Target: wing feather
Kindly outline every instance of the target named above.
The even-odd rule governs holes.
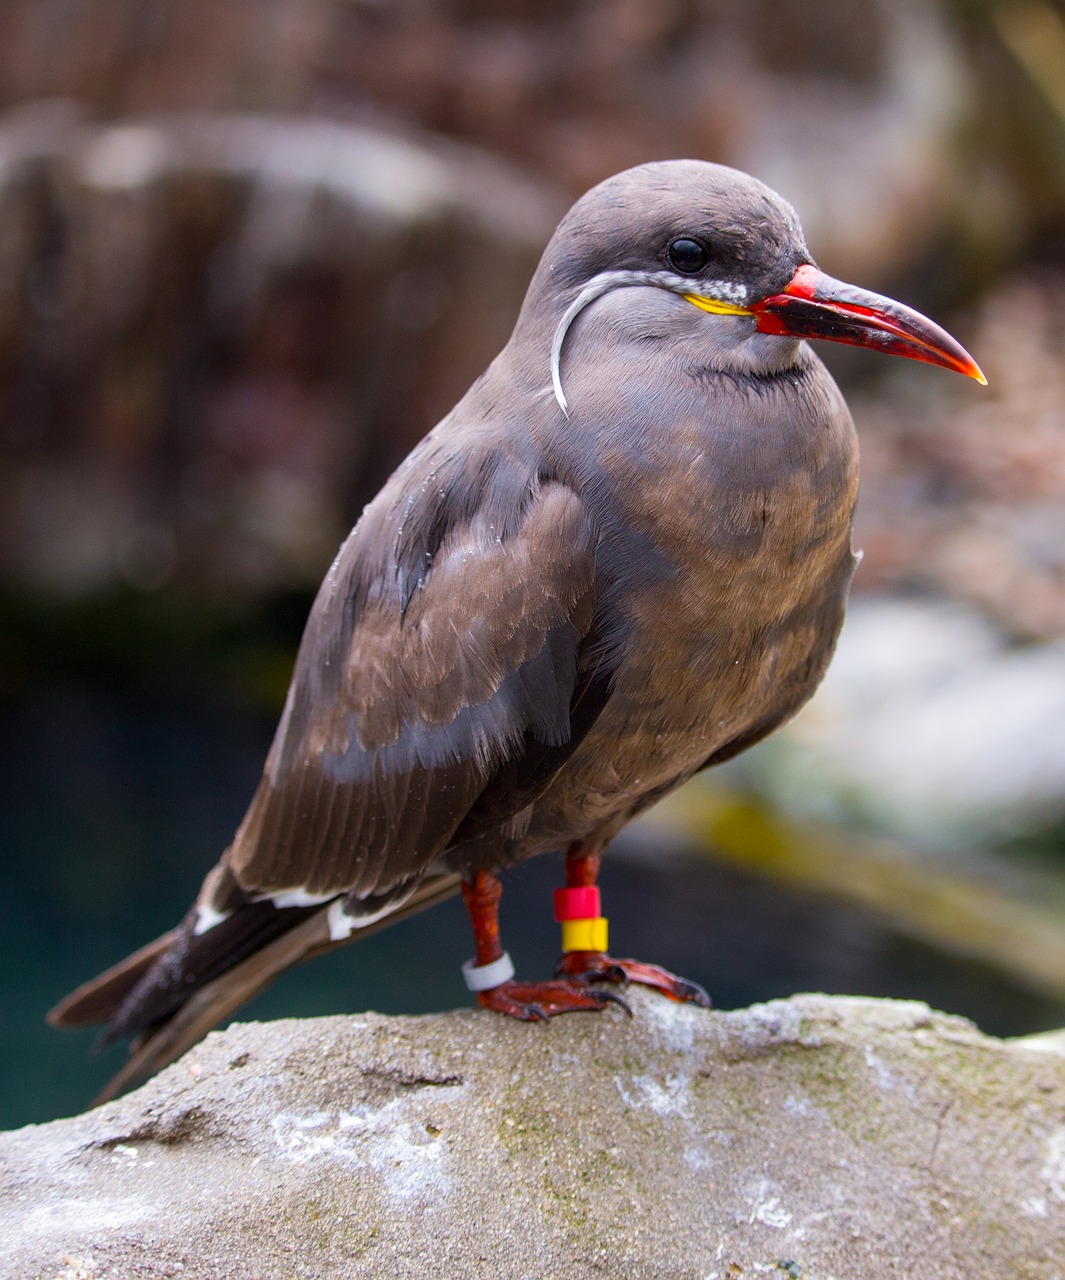
[[[207,878],[196,907],[161,950],[138,962],[98,1001],[94,982],[81,989],[66,1021],[99,1007],[110,1013],[108,1039],[146,1029],[153,1048],[140,1051],[133,1071],[168,1059],[275,973],[310,951],[343,943],[348,934],[331,935],[332,906],[341,900],[354,937],[416,903],[453,891],[458,878],[441,857],[457,842],[507,862],[506,839],[591,724],[607,696],[609,680],[581,667],[594,633],[597,537],[580,498],[564,484],[503,460],[464,467],[456,453],[454,474],[428,485],[409,469],[397,473],[348,540],[320,590],[300,650],[286,705],[259,787],[233,843]],[[472,474],[484,488],[478,498],[459,485]]]
[[[348,595],[334,586],[350,574],[347,561],[365,553],[356,530],[318,599],[304,642],[283,719],[254,802],[227,858],[234,877],[246,891],[263,895],[301,886],[310,893],[351,892],[355,898],[376,895],[420,874],[440,855],[494,776],[522,754],[530,740],[548,747],[562,746],[570,737],[570,707],[579,682],[579,654],[593,621],[596,538],[579,497],[559,482],[538,483],[533,477],[522,521],[504,538],[490,512],[478,508],[469,519],[449,526],[435,513],[429,518],[446,531],[420,586],[404,602],[393,575],[391,592],[377,581],[365,591],[365,603],[338,647]],[[339,671],[323,670],[323,653],[344,653]]]

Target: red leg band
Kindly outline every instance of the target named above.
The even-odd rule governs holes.
[[[559,923],[569,920],[595,919],[601,915],[600,892],[597,885],[563,888],[554,890],[554,919]]]

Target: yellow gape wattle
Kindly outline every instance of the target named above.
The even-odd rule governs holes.
[[[714,314],[749,316],[754,314],[752,310],[712,298],[694,294],[683,294],[682,296],[693,305],[707,312]]]

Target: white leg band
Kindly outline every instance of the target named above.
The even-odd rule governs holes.
[[[505,952],[498,958],[489,964],[477,966],[474,959],[468,960],[461,965],[464,980],[467,987],[471,992],[478,992],[494,988],[510,980],[515,975],[515,969],[509,953]]]

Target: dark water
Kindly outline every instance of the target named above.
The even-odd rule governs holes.
[[[187,908],[203,875],[232,835],[255,784],[273,729],[273,717],[203,696],[175,696],[153,689],[63,684],[0,703],[0,866],[0,970],[4,975],[4,1027],[0,1065],[0,1128],[72,1113],[82,1108],[123,1058],[121,1047],[95,1059],[88,1054],[94,1033],[58,1033],[43,1024],[45,1010],[72,987],[175,923]],[[884,923],[854,909],[774,886],[700,858],[671,856],[662,864],[633,836],[626,851],[606,860],[601,881],[615,951],[657,961],[704,984],[725,1009],[805,989],[917,998],[973,1018],[989,1033],[1018,1034],[1065,1024],[1065,1007],[1029,994],[998,973],[906,939]],[[469,1003],[458,969],[472,948],[464,912],[458,899],[286,975],[239,1015],[251,1019],[358,1011],[429,1012]],[[503,936],[523,977],[547,976],[557,957],[558,931],[551,917],[550,889],[560,882],[560,861],[544,857],[507,875],[503,907]]]

